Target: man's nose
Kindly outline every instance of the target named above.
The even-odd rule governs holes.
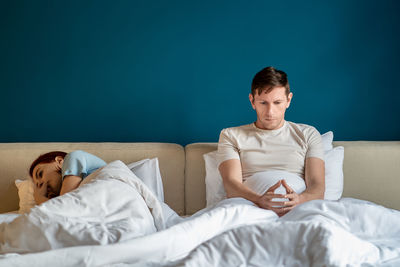
[[[271,105],[267,107],[266,110],[267,115],[272,116],[274,112],[273,109],[272,105]]]

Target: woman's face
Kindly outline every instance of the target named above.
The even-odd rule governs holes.
[[[47,192],[45,196],[48,198],[52,198],[58,196],[60,192],[62,183],[61,170],[63,160],[57,160],[49,163],[41,163],[36,166],[33,170],[32,176],[34,184],[39,188],[43,186],[47,186]]]

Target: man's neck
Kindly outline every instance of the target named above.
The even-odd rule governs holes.
[[[262,125],[258,120],[255,122],[254,123],[255,127],[259,129],[264,130],[272,131],[280,129],[284,126],[285,122],[284,118],[280,123],[279,126],[275,127],[271,129],[272,128],[267,128]]]

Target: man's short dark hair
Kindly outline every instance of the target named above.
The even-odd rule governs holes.
[[[288,96],[290,92],[290,88],[286,73],[280,70],[278,70],[271,66],[270,66],[263,69],[256,74],[253,79],[251,87],[251,92],[254,98],[256,91],[259,96],[264,90],[267,93],[273,89],[277,87],[286,87],[286,95]]]

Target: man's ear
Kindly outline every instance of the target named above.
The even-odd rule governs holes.
[[[289,107],[290,106],[293,95],[293,94],[294,93],[290,92],[287,98],[288,98],[288,102],[287,107],[288,109]]]
[[[249,100],[251,104],[253,109],[255,110],[254,99],[253,95],[250,93],[249,96]]]

